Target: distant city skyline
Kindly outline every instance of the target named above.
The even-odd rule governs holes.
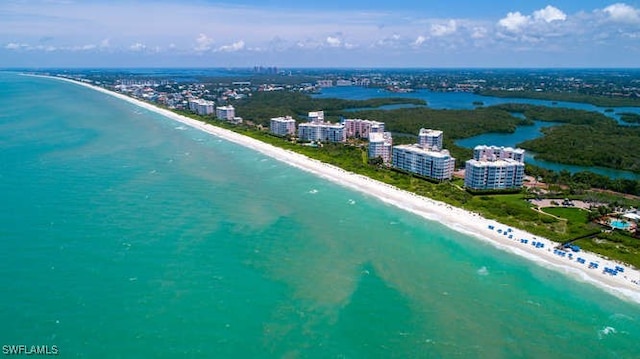
[[[290,67],[625,67],[637,67],[640,53],[640,1],[621,2],[588,0],[576,1],[491,1],[451,0],[434,4],[428,1],[344,1],[328,0],[317,2],[276,0],[250,1],[141,1],[5,0],[0,5],[0,68],[21,67],[242,67],[265,66]]]

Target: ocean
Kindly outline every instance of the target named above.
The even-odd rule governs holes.
[[[390,206],[370,196],[350,190],[256,152],[193,129],[113,97],[61,81],[0,72],[0,281],[1,345],[55,345],[62,357],[108,358],[197,356],[228,358],[517,358],[639,358],[640,306],[496,248],[487,243]]]

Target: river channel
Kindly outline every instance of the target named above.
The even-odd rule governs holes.
[[[321,93],[313,96],[317,98],[338,98],[352,100],[360,100],[389,97],[414,98],[425,100],[429,108],[436,109],[455,109],[470,110],[478,107],[474,103],[481,103],[486,106],[508,103],[518,103],[592,111],[602,113],[624,125],[630,125],[621,121],[618,113],[627,112],[640,114],[640,107],[614,107],[612,112],[610,107],[601,107],[584,103],[515,98],[505,98],[482,96],[465,92],[434,92],[426,90],[419,90],[407,93],[393,93],[383,89],[347,86],[324,88]],[[457,141],[456,144],[465,147],[472,148],[479,144],[515,147],[519,143],[542,136],[541,128],[560,124],[537,121],[533,126],[520,126],[512,134],[494,133],[483,134]],[[527,163],[557,171],[566,170],[572,173],[583,171],[589,171],[614,178],[640,179],[640,174],[627,171],[598,167],[577,166],[539,160],[536,160],[532,154],[527,154],[526,159]],[[390,105],[377,108],[389,110],[404,107],[417,107],[413,105]]]

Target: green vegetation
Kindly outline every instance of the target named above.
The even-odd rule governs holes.
[[[356,118],[369,118],[385,122],[385,128],[389,131],[416,135],[421,128],[430,128],[442,130],[446,134],[445,139],[458,139],[470,137],[489,132],[504,133],[513,133],[517,126],[528,124],[530,122],[512,116],[509,112],[495,108],[479,108],[472,110],[437,110],[426,108],[403,108],[392,110],[369,110],[353,112],[349,114]]]
[[[536,152],[536,158],[544,160],[583,166],[599,166],[631,171],[640,173],[640,127],[629,127],[613,125],[590,126],[576,125],[565,125],[545,128],[542,129],[544,136],[518,144],[519,147]]]
[[[252,96],[234,103],[237,109],[236,113],[240,116],[257,124],[268,125],[270,118],[288,115],[300,118],[306,118],[309,111],[319,110],[323,110],[328,118],[337,121],[343,109],[369,107],[374,108],[386,105],[403,104],[426,105],[426,102],[420,99],[402,98],[380,98],[365,100],[320,99],[302,93],[292,92],[254,92]]]
[[[571,238],[575,238],[587,235],[599,229],[598,225],[589,223],[589,211],[577,208],[553,207],[543,208],[542,211],[549,214],[566,220],[564,225],[560,224],[557,229]]]
[[[640,106],[640,98],[624,97],[611,97],[577,93],[567,92],[520,91],[488,90],[485,90],[478,92],[479,95],[506,98],[524,98],[544,100],[586,103],[602,107],[631,107]]]
[[[628,112],[624,112],[622,113],[616,113],[621,116],[620,117],[621,120],[627,123],[640,123],[640,114],[632,113]]]
[[[521,113],[529,120],[535,121],[556,122],[579,125],[615,125],[616,121],[602,114],[597,112],[557,107],[551,107],[523,104],[515,104],[512,103],[490,106],[494,108],[510,112]]]
[[[607,167],[640,173],[640,127],[621,126],[614,120],[600,113],[581,110],[523,104],[504,104],[489,107],[513,113],[521,113],[529,120],[564,123],[567,125],[550,127],[542,129],[544,136],[518,144],[518,146],[536,153],[536,158],[549,161],[575,165]],[[640,115],[626,113],[627,117],[640,120]],[[612,188],[608,186],[599,188]],[[625,193],[637,193],[625,191]]]
[[[566,219],[573,224],[586,224],[588,221],[588,211],[579,208],[557,207],[549,207],[541,209],[546,213],[552,214],[552,215]]]
[[[561,185],[567,189],[568,194],[573,195],[584,193],[587,189],[594,188],[632,195],[640,196],[640,180],[636,180],[620,178],[613,179],[606,176],[587,171],[578,172],[573,174],[565,170],[561,171],[554,171],[531,165],[526,163],[525,168],[526,173],[536,178],[541,178],[543,182],[553,185],[559,188]]]

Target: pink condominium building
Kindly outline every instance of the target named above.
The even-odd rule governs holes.
[[[380,133],[384,132],[384,128],[385,124],[381,122],[369,120],[357,119],[345,119],[343,121],[345,128],[347,138],[351,137],[358,138],[369,138],[369,133]]]

